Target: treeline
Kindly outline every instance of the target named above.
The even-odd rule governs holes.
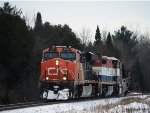
[[[30,28],[32,27],[27,25],[26,18],[22,15],[22,11],[13,6],[12,6],[7,2],[5,3],[4,3],[3,7],[0,7],[0,52],[1,50],[0,57],[0,90],[1,88],[0,95],[0,104],[16,103],[19,102],[34,101],[39,100],[39,90],[37,86],[38,85],[38,81],[40,74],[40,66],[41,56],[42,50],[53,45],[65,45],[69,46],[70,45],[74,47],[75,48],[82,49],[82,44],[80,43],[80,39],[76,37],[76,35],[68,25],[52,25],[48,22],[42,23],[42,18],[40,13],[37,13],[37,15],[34,28]]]
[[[7,1],[0,9],[0,70],[0,90],[1,88],[0,97],[0,104],[5,104],[21,102],[35,101],[39,100],[39,91],[37,87],[38,81],[40,75],[40,71],[41,51],[44,49],[53,45],[64,45],[71,46],[78,49],[82,51],[89,51],[100,54],[109,56],[113,56],[121,59],[124,64],[126,75],[131,77],[133,82],[132,87],[133,90],[138,90],[147,92],[150,91],[149,82],[150,78],[150,74],[149,65],[150,61],[149,57],[150,53],[150,49],[149,36],[147,35],[139,36],[133,32],[129,30],[123,25],[118,31],[116,31],[112,34],[108,33],[106,37],[102,37],[100,30],[98,26],[97,27],[95,35],[95,40],[93,43],[89,41],[87,43],[89,36],[83,33],[82,36],[77,36],[68,25],[53,25],[48,22],[43,23],[41,14],[39,11],[37,14],[34,28],[28,26],[25,17],[22,16],[22,11],[13,6],[12,7]]]
[[[115,57],[121,60],[121,62],[125,65],[123,65],[125,69],[125,73],[124,77],[126,77],[130,78],[132,82],[131,86],[131,90],[145,92],[150,92],[150,86],[149,88],[150,82],[149,83],[150,77],[150,65],[149,67],[150,59],[149,60],[150,52],[150,37],[148,34],[142,35],[138,35],[140,34],[136,33],[126,28],[128,27],[123,26],[117,31],[115,31],[112,35],[110,32],[106,35],[107,36],[102,38],[100,31],[98,26],[97,26],[94,43],[89,42],[85,44],[83,44],[84,46],[84,50],[87,51],[91,51],[99,54],[108,56]],[[88,36],[84,34],[80,36],[85,40]]]

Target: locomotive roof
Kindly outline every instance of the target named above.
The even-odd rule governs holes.
[[[64,48],[68,47],[72,49],[73,51],[77,51],[77,52],[81,53],[81,51],[77,49],[73,48],[70,46],[50,46],[53,47],[60,48]],[[42,51],[44,52],[49,52],[49,48],[47,48]]]
[[[50,47],[63,48],[68,47],[72,49],[73,51],[77,51],[78,53],[82,53],[80,50],[73,48],[70,46],[52,46]],[[114,57],[102,56],[103,59],[115,60],[119,61],[120,60]],[[42,51],[44,52],[49,52],[49,48],[47,48]],[[95,55],[97,55],[91,52],[89,52],[90,54]]]

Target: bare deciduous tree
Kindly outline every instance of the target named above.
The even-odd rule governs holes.
[[[83,44],[87,45],[90,41],[92,36],[91,33],[90,29],[88,29],[85,27],[83,27],[81,33],[80,32],[79,36]]]

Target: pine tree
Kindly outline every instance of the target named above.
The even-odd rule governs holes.
[[[123,48],[128,48],[129,50],[134,47],[137,43],[137,36],[132,34],[134,33],[133,32],[129,30],[124,26],[121,26],[121,29],[114,33],[116,34],[112,36],[114,37],[113,38],[115,43],[119,43],[118,42],[122,44]]]
[[[100,44],[101,42],[101,36],[100,31],[98,25],[97,26],[95,37],[95,44]]]
[[[110,31],[107,36],[106,45],[108,47],[112,47],[113,46],[112,41],[112,37],[111,39]]]
[[[35,24],[34,31],[38,33],[39,32],[41,31],[42,27],[42,19],[41,14],[42,13],[38,12],[36,18]]]
[[[19,99],[21,98],[15,96],[18,95],[22,95],[22,96],[26,93],[28,89],[24,90],[22,86],[27,87],[27,84],[29,84],[31,69],[33,51],[34,41],[34,37],[31,31],[30,32],[28,28],[26,25],[25,20],[21,18],[20,14],[18,13],[18,9],[13,7],[8,3],[4,3],[4,6],[0,8],[2,12],[0,15],[0,52],[1,50],[0,59],[0,85],[1,89],[0,96],[0,102],[2,102],[5,104],[9,103],[11,99],[11,102],[20,101]],[[2,96],[2,93],[5,93],[4,96]],[[20,92],[24,92],[24,94],[22,93]]]
[[[0,13],[9,14],[13,15],[14,16],[20,16],[22,13],[21,9],[18,10],[15,5],[13,8],[9,3],[10,2],[5,2],[3,5],[3,7],[0,7]]]

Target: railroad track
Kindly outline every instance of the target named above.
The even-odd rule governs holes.
[[[39,101],[38,102],[34,102],[20,103],[14,104],[4,105],[0,105],[0,111],[10,110],[22,108],[31,107],[38,105],[36,104],[41,104],[44,102],[40,101],[42,102]]]
[[[82,98],[78,99],[66,100],[57,100],[57,101],[55,100],[51,100],[47,101],[48,100],[44,101],[31,102],[23,103],[13,104],[5,105],[0,105],[0,111],[4,111],[9,110],[18,109],[30,107],[42,106],[49,105],[57,104],[64,103],[66,103],[79,102],[88,101],[100,99],[106,99],[113,98],[128,97],[126,96],[119,95],[121,96],[113,97],[103,97],[105,98],[99,97],[94,97]],[[130,95],[127,95],[129,96],[133,96],[146,95],[144,94],[134,94]]]

